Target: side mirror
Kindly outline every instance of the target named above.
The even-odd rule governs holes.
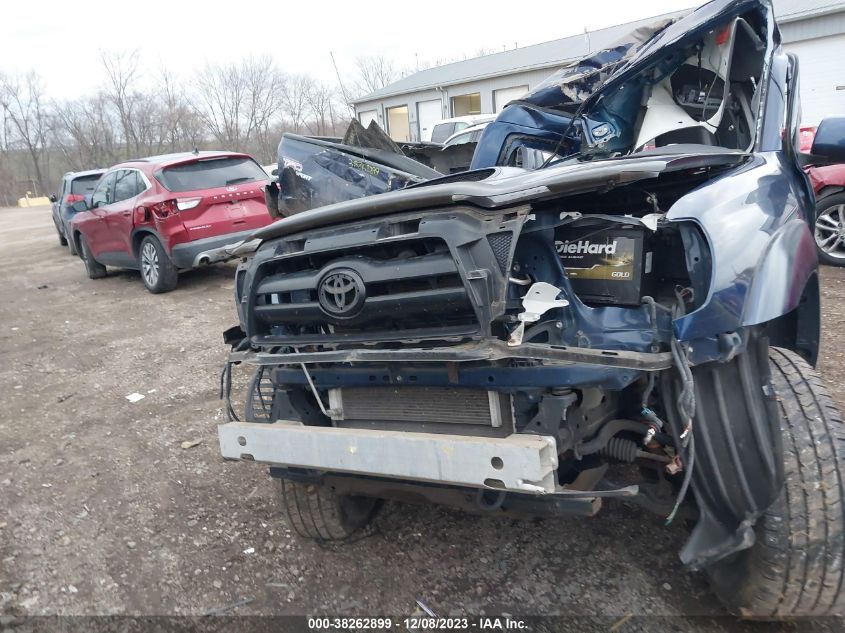
[[[822,120],[817,129],[811,150],[812,156],[823,158],[835,163],[845,163],[845,117],[832,117]]]
[[[87,202],[84,200],[75,201],[71,206],[74,212],[80,212],[87,211],[89,208]]]
[[[49,201],[52,203],[56,203],[58,200],[56,194],[51,194],[49,197]]]

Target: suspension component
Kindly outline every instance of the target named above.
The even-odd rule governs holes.
[[[608,458],[630,463],[634,462],[638,456],[639,451],[639,447],[636,442],[622,438],[616,437],[612,437],[600,451],[600,455]]]

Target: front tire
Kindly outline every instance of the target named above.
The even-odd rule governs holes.
[[[845,611],[845,514],[845,426],[817,372],[795,353],[779,348],[770,348],[771,378],[777,395],[783,443],[784,487],[776,502],[761,516],[755,527],[756,541],[751,548],[712,566],[708,571],[713,588],[723,603],[733,612],[744,617],[776,619],[789,617],[835,615]]]
[[[178,279],[178,271],[170,259],[161,243],[155,236],[147,235],[141,243],[138,254],[139,269],[146,288],[154,295],[171,291],[176,287]]]
[[[84,236],[79,234],[80,256],[85,265],[86,271],[90,279],[97,279],[105,277],[107,273],[105,266],[96,261],[91,253]]]
[[[379,499],[339,494],[331,486],[279,479],[281,499],[290,524],[299,536],[321,541],[341,541],[349,538],[362,528],[371,522],[379,507],[380,503]]]
[[[820,261],[826,264],[836,266],[845,266],[845,193],[838,193],[824,197],[816,203],[816,218],[814,234]]]

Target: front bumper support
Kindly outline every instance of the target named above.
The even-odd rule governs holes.
[[[269,366],[329,363],[387,362],[394,363],[417,362],[456,362],[491,361],[509,359],[528,359],[541,360],[551,364],[579,364],[647,371],[661,371],[672,367],[672,357],[670,352],[647,353],[624,350],[610,350],[537,344],[530,343],[512,347],[502,340],[487,339],[448,347],[387,349],[348,349],[314,352],[272,353],[248,351],[230,353],[229,362],[244,362],[252,364]]]
[[[305,426],[295,422],[259,423],[232,422],[218,426],[221,452],[224,458],[252,460],[271,464],[367,475],[536,494],[552,494],[558,492],[555,472],[558,465],[556,440],[549,436],[513,434],[505,438],[467,436],[398,431]],[[596,491],[577,491],[582,496],[597,496]]]

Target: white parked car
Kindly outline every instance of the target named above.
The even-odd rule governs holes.
[[[444,119],[431,126],[431,133],[429,137],[421,139],[425,142],[443,143],[450,137],[459,132],[471,126],[481,123],[487,123],[493,121],[497,115],[493,114],[478,114]]]
[[[468,143],[477,143],[481,136],[482,132],[489,122],[482,123],[470,126],[450,136],[443,144],[444,147]]]

